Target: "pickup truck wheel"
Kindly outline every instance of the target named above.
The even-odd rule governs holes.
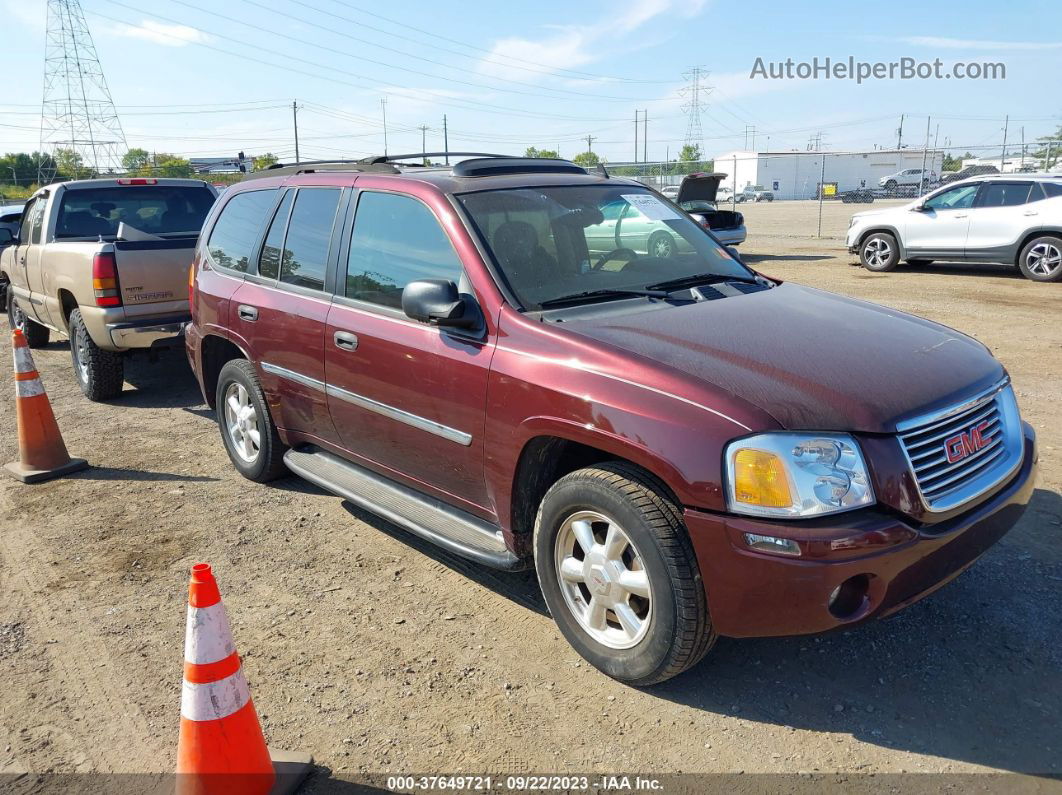
[[[6,297],[6,302],[9,326],[12,330],[17,329],[21,330],[30,348],[35,349],[41,348],[48,344],[50,337],[50,329],[28,318],[15,300],[14,293],[9,287]]]
[[[253,365],[246,360],[239,359],[226,362],[219,375],[216,397],[216,415],[225,447],[234,466],[244,477],[256,482],[268,482],[288,473],[282,458],[286,448],[280,440],[268,409],[266,400]]]
[[[562,634],[587,661],[606,674],[633,686],[647,686],[667,680],[699,662],[715,641],[700,573],[679,509],[666,494],[666,489],[652,476],[626,462],[612,462],[576,471],[558,480],[543,498],[536,521],[533,544],[539,582],[546,602]]]
[[[896,239],[892,234],[885,232],[878,232],[870,235],[863,240],[859,247],[860,261],[865,269],[875,272],[884,272],[894,270],[899,261],[899,249]]]
[[[1022,273],[1028,279],[1039,282],[1055,282],[1062,281],[1062,239],[1052,236],[1041,236],[1030,241],[1022,250],[1019,257],[1019,266]]]
[[[120,353],[100,349],[92,339],[85,325],[80,309],[75,309],[70,313],[69,326],[70,347],[74,372],[80,387],[85,396],[93,401],[104,401],[118,397],[122,391],[124,380],[124,360]]]

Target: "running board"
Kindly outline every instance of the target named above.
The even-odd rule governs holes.
[[[522,562],[506,545],[502,534],[497,526],[317,448],[289,449],[284,456],[285,463],[295,474],[403,528],[450,551],[494,568],[509,570],[522,568]]]

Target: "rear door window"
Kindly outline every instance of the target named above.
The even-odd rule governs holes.
[[[265,240],[259,259],[258,272],[260,276],[271,279],[279,278],[281,257],[291,204],[295,191],[290,189],[285,194],[274,216]]]
[[[212,260],[217,266],[247,273],[256,244],[276,197],[276,188],[238,193],[225,205],[211,232],[207,247]]]
[[[1062,183],[1044,182],[1041,185],[1047,197],[1052,198],[1062,196]]]
[[[1027,182],[1019,183],[989,182],[983,186],[979,200],[979,207],[990,208],[1015,206],[1027,203],[1032,183]]]
[[[297,193],[292,210],[280,265],[280,282],[315,290],[323,290],[327,263],[334,225],[342,190],[333,188],[302,188]]]

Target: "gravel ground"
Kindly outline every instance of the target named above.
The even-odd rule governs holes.
[[[851,267],[839,239],[855,206],[826,204],[823,239],[813,239],[818,215],[814,202],[743,206],[754,236],[741,248],[750,263],[767,274],[874,301],[951,325],[986,342],[1010,369],[1024,416],[1040,434],[1041,474],[1031,507],[1019,525],[968,572],[937,594],[890,619],[824,637],[720,642],[701,666],[661,686],[641,691],[621,686],[582,663],[553,627],[531,574],[499,574],[453,559],[294,477],[264,487],[242,480],[231,466],[181,353],[130,363],[125,395],[109,405],[87,403],[75,387],[65,341],[34,353],[71,453],[90,459],[92,470],[32,488],[0,480],[0,680],[0,773],[93,771],[164,773],[175,766],[186,586],[190,564],[203,559],[214,565],[267,736],[276,747],[313,752],[320,767],[310,789],[330,789],[329,776],[354,778],[367,772],[824,772],[863,773],[1011,771],[1062,773],[1060,612],[1062,507],[1062,317],[1059,285],[1032,284],[1005,267],[935,266],[878,275]],[[16,457],[14,416],[9,403],[0,414],[0,456]],[[0,361],[8,361],[8,337],[2,336]]]

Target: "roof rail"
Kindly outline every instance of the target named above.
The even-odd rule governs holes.
[[[244,175],[243,180],[317,172],[324,171],[355,171],[360,172],[367,171],[392,174],[399,173],[398,169],[387,163],[370,163],[363,160],[322,160],[320,161],[304,161],[294,164],[276,163],[262,170],[251,172]]]
[[[483,157],[463,161],[454,165],[452,169],[452,175],[468,177],[526,173],[557,173],[586,174],[587,170],[567,160],[548,158]]]

